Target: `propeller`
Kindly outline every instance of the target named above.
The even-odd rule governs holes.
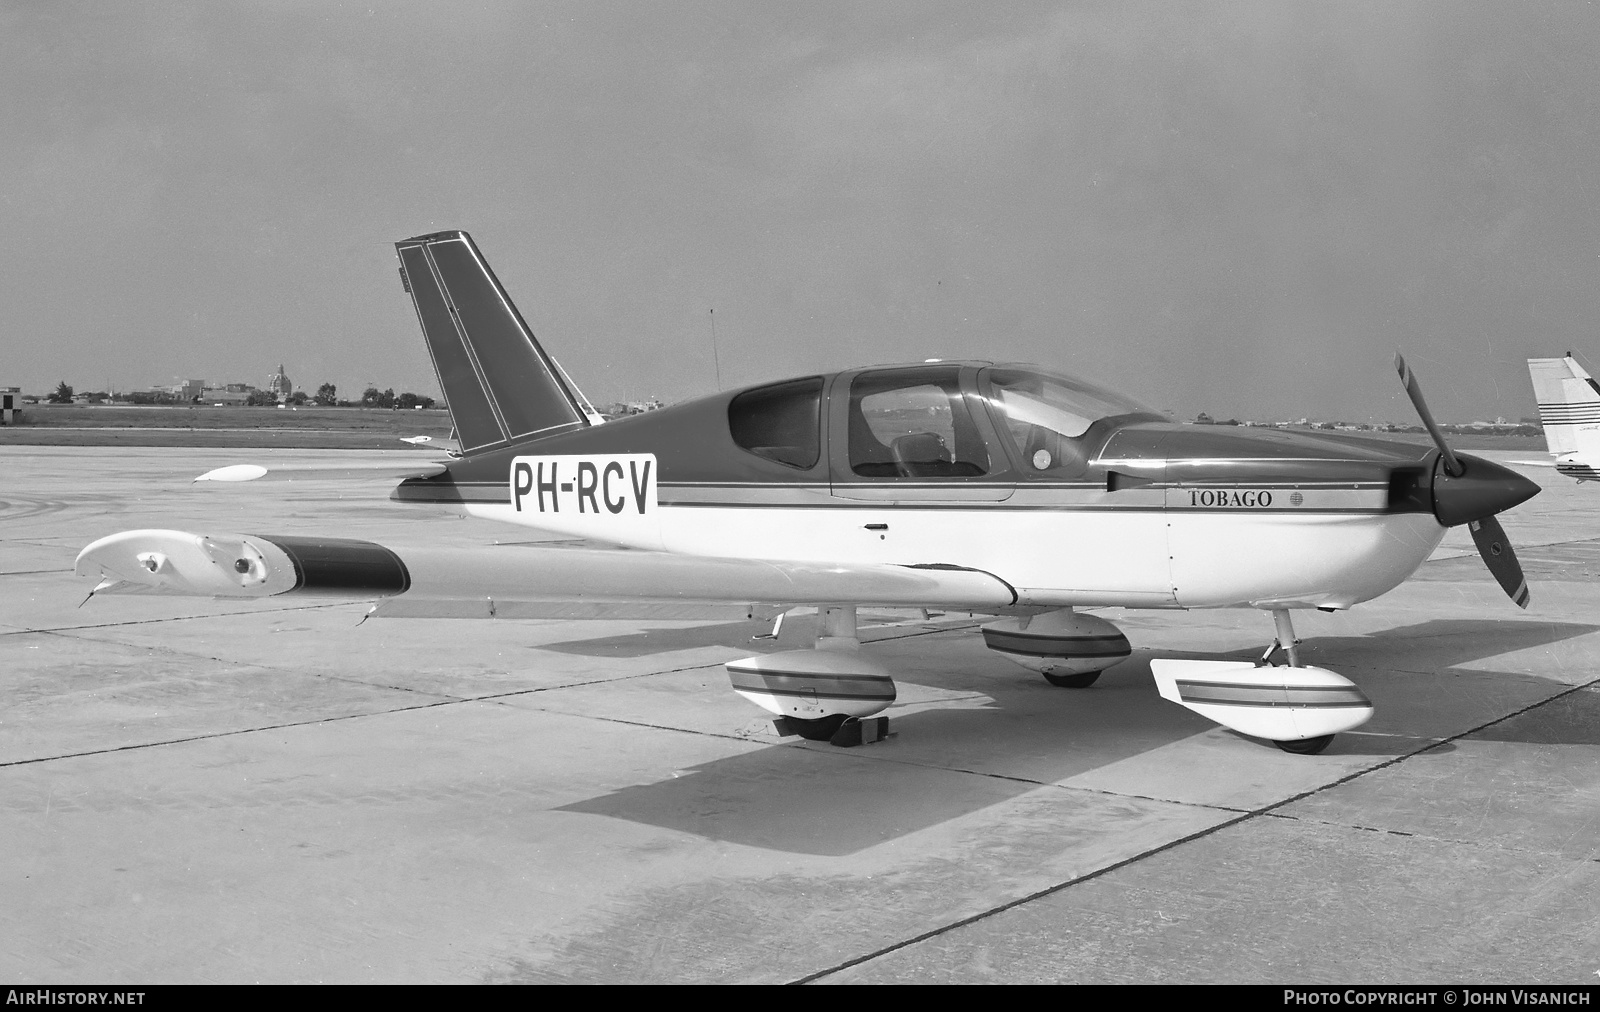
[[[1527,583],[1510,542],[1496,515],[1534,496],[1540,486],[1509,469],[1477,457],[1457,454],[1450,448],[1427,405],[1415,374],[1410,370],[1401,354],[1396,353],[1395,366],[1408,396],[1440,454],[1432,485],[1432,506],[1436,519],[1446,527],[1467,524],[1477,549],[1495,579],[1514,603],[1525,610],[1530,599]]]

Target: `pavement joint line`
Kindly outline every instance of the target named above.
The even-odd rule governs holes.
[[[610,678],[598,679],[473,696],[458,696],[439,693],[443,698],[428,702],[373,711],[226,731],[63,754],[0,762],[0,768],[172,745],[257,732],[386,715],[439,706],[476,702],[499,702],[508,698],[565,688],[608,683],[719,666],[722,662],[714,662]],[[541,712],[553,712],[599,720],[745,742],[761,742],[743,736],[669,727],[588,714],[572,714],[565,711],[541,707]],[[401,686],[386,685],[333,675],[316,675],[322,678],[422,694],[427,690]],[[63,630],[25,630],[58,635],[69,635],[77,626]],[[326,604],[286,610],[333,607],[337,604]],[[131,624],[167,620],[142,620]],[[236,663],[212,657],[222,663]],[[269,667],[252,663],[251,667]]]
[[[1553,850],[1540,850],[1517,846],[1443,836],[1422,832],[1416,832],[1346,823],[1321,819],[1312,819],[1280,813],[1269,813],[1269,817],[1290,822],[1411,838],[1436,843],[1518,855],[1525,855],[1581,862],[1600,862],[1600,857],[1582,858],[1569,856]]]
[[[1567,688],[1545,699],[1451,736],[1435,740],[1410,752],[1395,756],[1369,767],[1351,772],[1330,782],[1269,804],[1100,868],[902,940],[792,980],[789,984],[806,984],[1009,911],[1194,841],[1207,837],[1254,819],[1275,814],[1278,810],[1305,799],[1398,764],[1521,715],[1532,710],[1600,683],[1600,676],[1588,682]]]
[[[494,701],[504,697],[554,689],[606,683],[658,674],[671,673],[710,665],[698,665],[686,668],[674,669],[552,686],[545,686],[484,695],[460,695],[330,673],[312,673],[311,677],[369,687],[441,697],[442,702]],[[302,672],[292,667],[281,667],[269,662],[244,661],[176,650],[166,646],[158,645],[144,648],[174,656],[213,661],[220,663],[279,672]],[[74,639],[75,628],[66,630],[34,630],[42,634]],[[305,608],[275,610],[272,614]],[[330,605],[306,606],[316,608],[334,606]],[[90,642],[107,642],[99,639]]]
[[[682,733],[765,746],[774,744],[781,745],[788,744],[783,742],[766,742],[736,734],[706,731],[665,725],[652,724],[647,722],[616,717],[577,713],[553,708],[539,707],[538,712],[590,719],[627,726]]]
[[[0,761],[0,769],[46,762],[154,748],[274,730],[309,726],[417,710],[460,703],[468,700],[448,698],[435,701],[365,713],[348,714],[201,734],[167,740],[138,743],[57,755],[5,761]]]
[[[125,644],[115,640],[103,640],[90,637],[79,637],[70,631],[40,631],[40,634],[87,641],[93,643],[122,645],[164,654],[172,657],[207,661],[247,669],[255,669],[282,674],[307,674],[303,669],[266,662],[233,659],[175,649],[165,645],[153,645]],[[442,697],[446,699],[468,701],[471,697],[376,681],[372,681],[345,675],[311,672],[309,677],[368,687]],[[281,609],[271,614],[281,613]]]
[[[68,634],[78,631],[214,618],[244,616],[256,614],[275,614],[311,610],[322,610],[344,606],[352,603],[347,601],[279,607],[259,612],[228,612],[132,620],[108,623],[42,628],[29,628],[19,629],[14,632],[0,632],[0,636],[29,633]]]

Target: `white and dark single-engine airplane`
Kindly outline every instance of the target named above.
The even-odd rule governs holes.
[[[337,538],[144,530],[113,534],[84,548],[75,567],[101,593],[151,593],[246,598],[325,593],[377,600],[375,616],[542,618],[776,618],[797,607],[815,607],[821,616],[815,648],[763,654],[725,665],[734,690],[774,715],[780,732],[847,745],[881,738],[896,691],[891,672],[858,649],[858,607],[943,609],[995,616],[981,631],[987,646],[1063,687],[1083,689],[1132,650],[1114,624],[1081,608],[1256,608],[1273,615],[1276,637],[1260,662],[1155,659],[1150,664],[1161,695],[1236,731],[1308,755],[1372,716],[1372,703],[1355,684],[1332,671],[1302,664],[1290,618],[1294,609],[1342,610],[1390,591],[1414,572],[1452,526],[1467,524],[1491,572],[1518,605],[1527,607],[1527,585],[1496,515],[1530,498],[1539,486],[1503,466],[1449,449],[1400,357],[1399,375],[1435,441],[1432,448],[1331,433],[1178,424],[1122,395],[1044,368],[977,361],[936,361],[805,376],[728,391],[606,423],[537,341],[467,233],[450,230],[398,242],[401,277],[412,299],[456,429],[452,459],[410,469],[390,497],[402,503],[448,504],[470,515],[630,548],[408,547]],[[267,468],[240,464],[203,477],[238,480],[263,476]]]
[[[1600,480],[1600,387],[1569,351],[1564,358],[1531,358],[1527,361],[1548,449],[1554,460],[1515,461],[1522,464],[1549,467],[1580,482]]]

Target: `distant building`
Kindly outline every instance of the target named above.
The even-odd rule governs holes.
[[[644,413],[665,407],[665,403],[656,398],[645,401],[617,402],[611,405],[609,409],[602,412],[603,416],[610,418],[624,417]]]
[[[21,399],[21,387],[0,387],[0,424],[14,424],[18,403]]]
[[[244,404],[251,394],[256,393],[257,389],[253,385],[242,383],[230,383],[222,385],[207,386],[203,389],[202,398],[204,402],[215,404]]]
[[[147,390],[117,395],[114,399],[131,401],[138,404],[191,403],[203,396],[205,385],[202,379],[187,379],[171,385],[153,386]]]
[[[266,392],[273,394],[279,403],[285,402],[294,393],[294,386],[286,374],[283,364],[280,363],[278,371],[268,377],[266,384],[262,389]]]

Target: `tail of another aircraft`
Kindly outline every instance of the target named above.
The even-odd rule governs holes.
[[[1576,361],[1570,353],[1564,358],[1528,359],[1528,366],[1549,451],[1558,456],[1581,451],[1588,453],[1600,448],[1600,386]]]
[[[466,231],[448,231],[407,239],[397,243],[402,279],[413,299],[439,381],[446,398],[462,454],[469,455],[595,424],[602,420],[557,363],[541,347]]]

